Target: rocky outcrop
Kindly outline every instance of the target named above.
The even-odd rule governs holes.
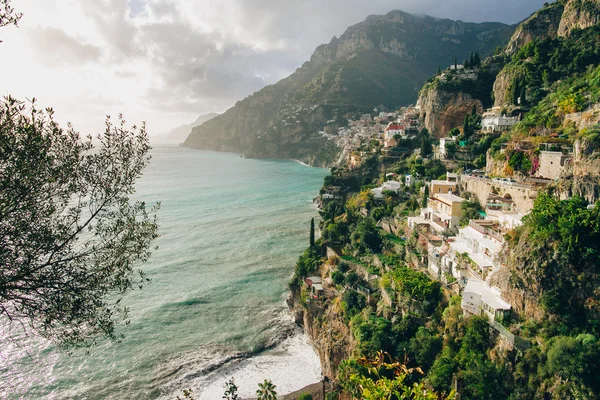
[[[459,92],[449,92],[442,89],[434,84],[424,88],[419,98],[420,110],[421,108],[420,116],[425,126],[433,136],[440,138],[445,136],[453,127],[462,127],[465,115],[471,112],[475,105],[478,113],[483,112],[483,106],[481,101],[473,98],[470,94]]]
[[[511,56],[517,52],[522,47],[536,39],[540,39],[548,37],[552,38],[557,37],[564,7],[559,0],[546,5],[541,9],[536,12],[518,26],[510,40],[505,50],[505,54]]]
[[[502,298],[512,306],[513,312],[526,319],[533,319],[538,321],[542,321],[546,315],[540,304],[540,294],[542,290],[539,286],[538,282],[529,278],[526,274],[518,265],[518,257],[510,251],[506,250],[504,252],[503,267],[491,277],[490,284],[499,288],[502,294]]]
[[[558,30],[558,36],[568,36],[574,29],[584,29],[596,25],[600,22],[600,0],[569,0],[565,6]]]
[[[572,113],[564,115],[564,125],[572,124],[580,131],[587,128],[600,124],[600,104],[595,104],[582,112]]]
[[[558,194],[561,198],[566,199],[576,195],[582,197],[592,204],[600,199],[600,153],[597,143],[590,143],[584,138],[576,141],[574,145],[574,156],[571,164],[564,172],[555,188]]]
[[[501,107],[511,103],[512,105],[513,99],[514,84],[523,74],[510,66],[503,69],[498,75],[493,85],[494,101],[494,107]]]
[[[322,373],[331,380],[335,380],[340,362],[350,357],[356,346],[349,328],[342,318],[343,314],[338,299],[331,297],[317,303],[302,304],[300,297],[300,288],[294,288],[288,302],[296,322],[304,327],[320,357]]]

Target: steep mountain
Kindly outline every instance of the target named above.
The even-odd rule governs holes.
[[[317,133],[322,128],[334,129],[345,124],[348,117],[377,108],[392,108],[416,102],[418,91],[429,76],[440,66],[450,65],[457,56],[460,60],[476,50],[480,55],[488,54],[511,35],[513,27],[498,23],[477,24],[408,14],[401,11],[394,11],[382,16],[370,16],[363,22],[350,27],[344,34],[317,48],[310,59],[288,77],[240,101],[225,113],[194,129],[183,145],[194,148],[239,152],[250,157],[294,158],[318,165],[328,164],[339,150]]]
[[[165,133],[158,135],[157,139],[163,140],[181,142],[185,140],[189,135],[194,127],[199,126],[205,122],[219,115],[218,113],[210,113],[208,114],[200,115],[195,121],[189,124],[182,125],[178,127],[172,129]]]
[[[535,103],[544,97],[552,83],[576,73],[583,72],[588,65],[593,65],[596,61],[589,56],[597,45],[597,31],[591,31],[587,28],[597,28],[600,21],[600,0],[561,0],[545,5],[517,28],[504,53],[511,58],[499,75],[494,85],[495,106],[499,107],[511,104],[515,97],[514,92],[526,85],[528,98]],[[566,69],[560,68],[567,63],[574,68]]]

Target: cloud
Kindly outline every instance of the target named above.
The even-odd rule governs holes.
[[[39,57],[43,62],[51,66],[56,66],[62,64],[78,64],[96,61],[101,57],[101,50],[97,47],[78,40],[68,35],[62,30],[50,27],[43,28],[39,27],[27,31],[32,46]]]
[[[19,6],[24,15],[19,29],[2,28],[4,42],[0,47],[0,71],[12,77],[0,83],[0,91],[44,100],[73,121],[87,127],[90,121],[103,120],[104,114],[122,112],[131,120],[145,120],[159,132],[196,118],[198,114],[223,111],[251,93],[288,75],[309,58],[316,47],[343,33],[347,27],[363,20],[370,14],[382,14],[394,9],[477,22],[493,20],[515,24],[543,5],[543,0],[448,0],[444,2],[431,0],[121,0],[22,0]]]

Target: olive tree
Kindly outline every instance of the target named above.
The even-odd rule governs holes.
[[[138,266],[150,256],[151,243],[157,236],[156,210],[159,204],[148,208],[144,202],[132,200],[134,185],[150,158],[148,154],[150,147],[145,125],[128,129],[122,115],[115,126],[107,116],[104,130],[95,143],[90,135],[83,139],[70,124],[64,131],[54,119],[52,109],[38,110],[34,101],[26,103],[8,97],[0,102],[0,322],[2,329],[13,337],[36,334],[64,345],[90,345],[100,336],[117,339],[116,324],[127,320],[127,308],[122,305],[123,295],[133,289],[142,287],[148,280]]]

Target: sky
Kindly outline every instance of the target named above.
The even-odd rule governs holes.
[[[101,132],[106,114],[115,117],[121,112],[130,124],[146,121],[150,135],[160,134],[178,125],[192,122],[201,114],[224,111],[254,92],[287,76],[308,59],[317,46],[341,35],[347,27],[363,20],[370,14],[384,14],[395,9],[416,13],[473,22],[494,21],[515,24],[542,6],[542,0],[299,0],[14,0],[11,5],[24,15],[17,27],[0,27],[0,96],[12,95],[22,100],[36,98],[39,106],[52,106],[60,123],[71,122],[77,130],[84,134]]]

